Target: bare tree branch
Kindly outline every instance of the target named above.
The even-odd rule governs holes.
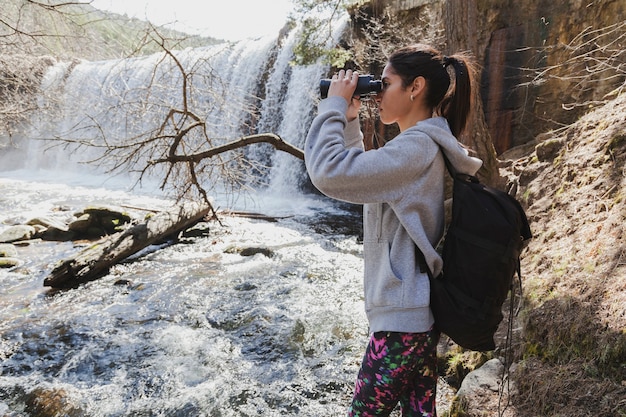
[[[210,149],[196,154],[186,155],[178,155],[170,154],[167,158],[157,159],[149,162],[150,164],[188,162],[198,162],[204,159],[211,158],[217,155],[253,144],[260,143],[268,143],[278,150],[285,152],[304,161],[304,151],[284,141],[277,135],[270,133],[262,133],[243,137],[239,139]]]

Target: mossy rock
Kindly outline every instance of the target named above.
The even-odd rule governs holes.
[[[0,257],[0,269],[5,269],[12,268],[18,266],[22,264],[22,262],[20,259],[13,257]]]

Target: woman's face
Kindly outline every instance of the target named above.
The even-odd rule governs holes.
[[[378,105],[380,121],[387,125],[395,123],[402,125],[402,121],[407,117],[411,109],[411,92],[410,88],[404,89],[402,78],[397,75],[389,63],[385,67],[382,74],[382,91],[376,97],[376,101]]]

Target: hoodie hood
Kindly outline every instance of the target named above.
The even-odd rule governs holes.
[[[438,144],[450,162],[457,172],[470,175],[475,175],[483,163],[481,159],[470,156],[468,152],[452,134],[446,119],[442,117],[433,117],[420,122],[408,130],[416,130],[427,134],[434,142]]]

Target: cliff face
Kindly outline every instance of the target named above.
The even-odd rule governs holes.
[[[589,109],[589,104],[605,100],[605,96],[624,82],[624,69],[619,75],[618,66],[626,59],[623,51],[626,31],[623,21],[626,5],[625,0],[606,0],[592,1],[570,0],[558,2],[549,0],[533,0],[521,2],[485,0],[476,2],[477,12],[484,41],[482,46],[484,67],[482,78],[482,93],[487,123],[498,153],[532,140],[538,134],[573,122]],[[613,42],[621,39],[621,45]]]
[[[562,1],[546,0],[505,1],[501,0],[395,0],[379,1],[374,4],[384,3],[397,13],[423,15],[427,8],[433,17],[443,19],[446,44],[441,47],[449,53],[466,50],[473,53],[482,67],[481,82],[481,93],[487,126],[498,154],[532,140],[540,133],[572,123],[588,110],[590,105],[607,99],[606,95],[624,83],[625,75],[623,63],[626,59],[626,26],[624,22],[626,0],[566,0]]]

